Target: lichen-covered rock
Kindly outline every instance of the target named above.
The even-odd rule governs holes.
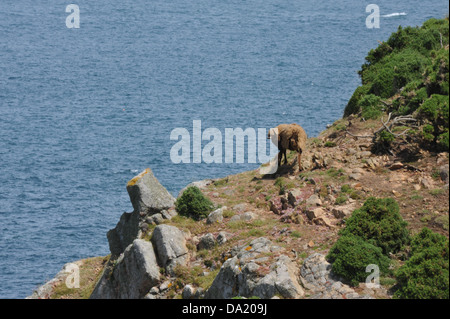
[[[158,283],[160,278],[159,268],[153,248],[152,243],[139,239],[135,239],[125,250],[116,261],[114,265],[109,265],[98,282],[90,298],[93,299],[137,299],[142,298],[148,293],[150,289]]]
[[[209,233],[207,233],[199,239],[198,248],[198,250],[207,249],[211,249],[215,247],[216,243],[216,239],[215,239],[213,234]]]
[[[127,188],[134,211],[131,213],[123,213],[115,228],[108,231],[107,236],[110,249],[113,259],[122,253],[135,239],[139,239],[142,233],[142,229],[148,224],[147,217],[161,212],[169,208],[174,205],[175,200],[171,194],[162,186],[153,174],[151,170],[148,168],[128,182]],[[156,221],[161,222],[163,217],[158,215],[151,223]]]
[[[221,223],[223,220],[223,212],[225,208],[226,210],[226,206],[224,207],[222,207],[215,210],[208,215],[206,222],[208,224]]]
[[[205,295],[205,299],[227,299],[236,296],[250,297],[255,296],[262,298],[271,298],[277,294],[287,298],[299,298],[303,296],[304,292],[298,281],[297,267],[287,256],[283,255],[276,257],[274,261],[268,257],[271,253],[280,252],[282,248],[274,244],[268,239],[262,237],[252,241],[251,244],[233,248],[231,252],[232,257],[225,261],[215,279]],[[261,269],[266,269],[269,271],[263,271]]]
[[[174,274],[174,267],[177,265],[186,265],[188,260],[188,250],[186,246],[186,241],[185,234],[179,229],[177,227],[163,224],[158,226],[154,229],[151,241],[154,245],[158,261],[161,266],[165,268],[168,273],[172,275]]]
[[[150,168],[148,168],[132,179],[127,184],[127,190],[132,204],[135,211],[142,213],[149,214],[160,212],[164,209],[167,209],[173,206],[175,202],[175,198],[161,185],[154,175]]]
[[[310,299],[362,299],[371,298],[370,296],[362,295],[364,296],[359,295],[356,291],[347,285],[342,283],[340,278],[333,274],[332,269],[332,265],[326,261],[325,256],[319,253],[315,253],[306,258],[301,268],[300,275],[301,273],[300,279],[304,288],[309,290]]]

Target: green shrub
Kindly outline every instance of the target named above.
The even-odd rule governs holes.
[[[366,85],[364,86],[359,86],[354,92],[352,96],[348,102],[346,107],[345,108],[344,113],[344,117],[346,117],[352,114],[356,114],[360,112],[360,107],[359,102],[362,97],[369,93],[370,87],[370,85]]]
[[[380,103],[381,99],[377,96],[373,94],[370,94],[365,96],[360,100],[359,104],[361,111],[361,116],[366,119],[375,119],[379,117],[382,113],[382,111]]]
[[[386,254],[399,251],[409,240],[409,234],[406,227],[407,223],[403,219],[399,213],[399,207],[396,201],[390,198],[380,199],[371,197],[367,199],[362,207],[354,211],[352,215],[347,219],[345,228],[340,231],[340,236],[353,235],[358,236],[366,240],[371,240],[375,244],[382,249],[383,253]]]
[[[191,186],[186,189],[183,193],[176,201],[175,205],[176,209],[180,215],[187,216],[197,220],[207,217],[209,213],[213,210],[214,204],[206,197],[203,194],[199,188],[195,186]]]
[[[386,273],[388,270],[390,259],[383,254],[382,249],[365,240],[360,237],[348,234],[340,237],[330,250],[326,258],[332,265],[332,269],[334,273],[350,281],[352,285],[356,285],[360,282],[364,282],[369,274],[366,271],[366,267],[371,264],[376,264],[379,268],[381,273]]]
[[[395,275],[400,288],[394,294],[394,298],[410,299],[449,299],[449,240],[444,236],[433,232],[425,227],[419,234],[413,237],[411,244],[411,256],[402,267],[399,268]]]
[[[449,121],[449,95],[444,95],[434,94],[424,102],[418,110],[419,117],[426,123],[423,127],[422,132],[423,139],[427,142],[432,142],[442,149],[448,151],[449,149],[448,143]]]

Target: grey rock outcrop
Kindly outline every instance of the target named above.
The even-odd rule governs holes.
[[[174,269],[176,265],[186,265],[188,261],[188,250],[186,246],[186,237],[184,233],[175,226],[165,225],[164,224],[158,226],[154,229],[151,241],[154,245],[159,265],[165,268],[168,273],[172,275],[174,274]]]
[[[152,243],[139,239],[135,239],[132,244],[128,246],[115,262],[115,265],[109,265],[105,270],[102,276],[91,295],[90,299],[137,299],[142,298],[148,293],[150,289],[158,283],[160,279],[159,266],[158,266]]]
[[[110,248],[113,258],[121,254],[125,249],[129,245],[136,239],[141,237],[141,230],[148,222],[146,217],[163,212],[174,205],[175,201],[174,197],[162,186],[149,168],[129,181],[127,185],[127,189],[134,211],[131,213],[123,213],[118,223],[115,228],[108,231],[107,236]],[[159,221],[160,219],[155,218]]]
[[[175,199],[159,182],[154,175],[150,168],[147,169],[132,179],[127,184],[127,189],[134,211],[146,214],[151,214],[159,212],[174,205]]]
[[[298,281],[297,266],[285,255],[281,255],[274,260],[267,257],[272,253],[282,251],[283,248],[275,245],[268,239],[262,237],[252,241],[251,244],[233,248],[231,252],[232,257],[225,261],[211,286],[207,291],[205,295],[205,299],[227,299],[236,296],[250,297],[255,296],[262,298],[272,298],[275,294],[279,294],[286,298],[298,298],[303,296],[304,292]]]
[[[341,282],[339,277],[333,274],[332,270],[332,266],[325,258],[322,254],[316,253],[309,256],[304,262],[301,268],[301,277],[300,277],[303,287],[309,290],[310,295],[309,299],[366,299],[371,298],[370,296],[360,295],[353,289],[347,285]]]

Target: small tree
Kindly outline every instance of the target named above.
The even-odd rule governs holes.
[[[399,213],[399,207],[396,201],[391,198],[381,198],[369,197],[362,207],[354,211],[351,217],[347,219],[345,228],[339,232],[343,236],[350,234],[358,236],[366,240],[372,240],[374,244],[382,249],[384,254],[399,251],[403,245],[407,244],[409,240],[409,234],[406,227],[407,223],[403,219]]]
[[[187,216],[197,220],[207,217],[209,213],[213,210],[214,204],[206,197],[204,195],[199,188],[195,186],[191,186],[186,189],[183,193],[176,201],[175,205],[176,209],[180,215]]]
[[[429,228],[424,228],[420,233],[413,237],[411,244],[411,256],[401,268],[395,274],[398,280],[399,288],[394,295],[395,298],[409,299],[449,299],[449,241],[445,236],[432,232]]]
[[[366,271],[366,266],[373,264],[378,266],[381,274],[387,272],[390,263],[390,259],[384,255],[382,249],[365,240],[360,237],[349,234],[345,236],[341,236],[335,244],[330,250],[327,256],[327,260],[332,263],[332,269],[334,273],[347,279],[351,282],[352,285],[356,285],[360,282],[364,282],[368,275]]]

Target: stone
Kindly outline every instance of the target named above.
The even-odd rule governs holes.
[[[288,201],[290,205],[294,207],[296,206],[298,202],[298,198],[302,195],[302,193],[300,189],[293,189],[288,192]]]
[[[151,224],[155,223],[154,224],[158,225],[164,222],[164,219],[162,214],[158,213],[153,215],[152,215],[146,218],[148,219],[145,220],[149,221],[150,225]]]
[[[245,212],[245,213],[241,215],[240,219],[244,221],[249,221],[255,219],[256,219],[257,215],[255,213],[251,212]]]
[[[148,168],[130,180],[127,184],[127,190],[132,204],[135,211],[148,213],[149,212],[159,212],[164,209],[167,209],[173,206],[175,202],[175,198],[161,185],[154,175],[150,168]]]
[[[235,296],[248,297],[255,296],[268,299],[280,294],[285,298],[301,298],[305,292],[298,281],[298,269],[294,263],[285,255],[279,255],[272,264],[263,264],[270,262],[271,259],[267,257],[267,253],[272,252],[279,252],[282,248],[273,244],[271,241],[263,237],[254,240],[248,245],[238,246],[232,249],[231,254],[233,256],[225,261],[212,284],[205,294],[204,299],[227,299]],[[258,271],[262,267],[266,267],[269,272],[264,275]]]
[[[216,240],[218,244],[218,245],[222,245],[226,243],[227,239],[228,236],[226,232],[222,231],[221,233],[220,231],[216,239]]]
[[[160,266],[165,268],[170,275],[174,275],[173,271],[176,265],[186,265],[188,261],[188,250],[186,246],[186,241],[185,234],[175,226],[167,225],[162,224],[156,227],[153,232],[152,238],[152,242],[155,248],[157,258]]]
[[[399,162],[396,162],[392,164],[389,168],[389,170],[396,170],[400,169],[404,167],[403,163]]]
[[[241,215],[234,215],[230,218],[229,222],[233,222],[240,221],[241,219]]]
[[[128,246],[115,262],[115,265],[110,269],[105,270],[100,280],[99,280],[90,297],[92,299],[132,299],[143,298],[153,286],[157,285],[160,279],[160,273],[152,243],[139,239],[135,239],[132,244]]]
[[[374,298],[366,295],[361,296],[354,290],[347,285],[341,282],[339,278],[332,272],[332,265],[328,262],[326,260],[324,255],[318,253],[314,253],[305,259],[300,270],[300,279],[302,284],[308,291],[309,299],[351,299]]]
[[[221,223],[223,220],[223,212],[226,208],[227,207],[222,207],[215,210],[208,215],[206,222],[208,224]]]
[[[305,210],[306,214],[309,219],[309,220],[313,220],[322,216],[325,214],[325,210],[324,209],[319,207],[320,208],[316,208],[310,209]]]
[[[429,190],[433,189],[433,185],[431,181],[430,180],[430,179],[422,177],[422,178],[419,179],[420,185]]]
[[[449,184],[449,167],[448,165],[444,165],[439,168],[439,172],[441,179],[445,184]]]
[[[213,234],[209,233],[207,233],[199,239],[198,248],[198,250],[206,249],[208,250],[214,248],[216,244],[216,241]]]
[[[349,178],[350,180],[354,180],[359,181],[361,178],[361,174],[355,173],[351,173],[350,175],[349,173]]]
[[[312,194],[306,201],[306,206],[318,206],[322,205],[322,202],[317,194]]]
[[[334,207],[331,212],[336,217],[334,218],[343,219],[349,217],[353,212],[355,208],[354,209],[354,205],[345,205],[347,206]]]
[[[185,286],[182,292],[182,298],[185,299],[193,299],[195,295],[195,289],[191,284],[190,286],[189,284]]]
[[[315,224],[325,226],[330,228],[334,228],[335,227],[330,220],[330,219],[325,216],[322,216],[315,218],[313,221]]]
[[[234,205],[232,209],[237,212],[242,212],[246,209],[246,205],[245,203],[242,203]]]
[[[127,184],[127,189],[132,205],[134,209],[132,213],[123,213],[115,228],[108,231],[107,237],[111,253],[113,259],[117,258],[135,239],[139,239],[142,233],[141,226],[148,216],[158,213],[173,206],[175,201],[173,197],[159,182],[149,168],[132,178]]]

